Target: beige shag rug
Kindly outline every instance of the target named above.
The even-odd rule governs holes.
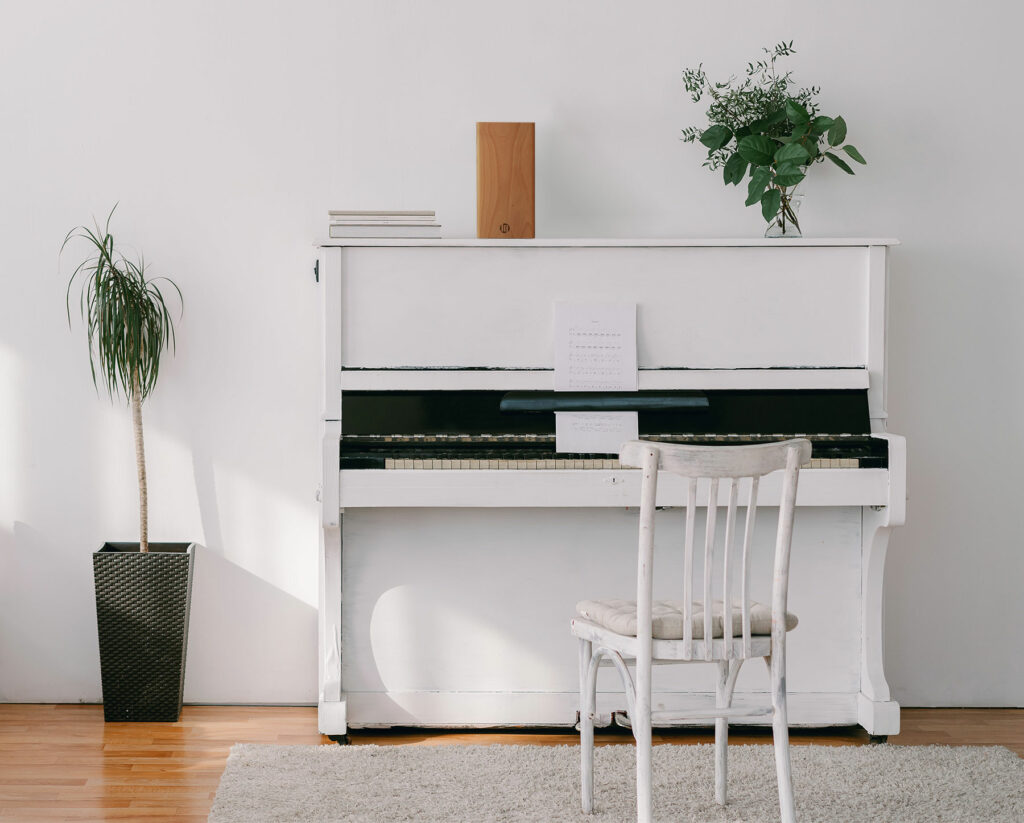
[[[268,821],[399,821],[495,823],[609,822],[635,820],[634,749],[628,745],[607,746],[596,749],[595,815],[587,817],[579,811],[579,749],[565,746],[283,746],[238,744],[232,748],[209,819],[213,823]],[[894,746],[833,747],[792,746],[791,751],[798,818],[802,823],[1015,823],[1024,822],[1024,761],[1003,747],[906,747]],[[762,823],[779,820],[772,747],[764,745],[733,745],[729,751],[729,804],[722,809],[714,803],[713,747],[708,745],[662,745],[654,748],[654,820],[681,823]]]

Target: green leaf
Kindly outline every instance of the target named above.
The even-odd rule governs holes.
[[[786,112],[784,108],[780,108],[762,118],[752,121],[749,125],[751,132],[764,132],[772,126],[776,125],[786,120]]]
[[[847,173],[852,175],[855,173],[850,166],[843,160],[831,152],[826,152],[824,155],[840,168]]]
[[[746,172],[747,166],[747,161],[737,152],[732,155],[726,163],[723,170],[723,175],[725,184],[738,184],[743,178]]]
[[[776,169],[775,184],[780,186],[787,187],[795,186],[804,179],[805,174],[797,164],[793,163],[786,163],[779,165]]]
[[[834,119],[826,116],[817,116],[810,122],[810,133],[816,136],[823,134],[834,124]]]
[[[858,150],[852,145],[847,145],[842,148],[852,159],[861,164],[866,164],[866,161]]]
[[[162,279],[181,296],[176,284],[166,278],[146,279],[146,263],[140,254],[137,261],[128,258],[116,247],[110,228],[112,209],[105,226],[94,231],[80,226],[67,234],[62,251],[72,241],[82,241],[89,256],[76,267],[68,283],[67,299],[69,320],[71,290],[77,284],[81,287],[79,306],[86,331],[92,379],[98,390],[101,386],[113,397],[120,393],[127,399],[145,400],[155,386],[159,373],[161,352],[175,347],[175,334],[172,319],[163,294],[155,281]]]
[[[730,129],[722,125],[713,125],[702,133],[699,139],[701,143],[713,151],[718,149],[726,145],[731,140],[733,135]]]
[[[754,169],[748,187],[748,195],[745,205],[749,207],[760,200],[771,178],[771,173],[769,168],[765,167],[751,167]]]
[[[777,144],[772,139],[762,135],[749,135],[739,140],[737,146],[738,153],[746,160],[757,165],[766,165],[771,162]]]
[[[791,142],[782,146],[775,152],[774,159],[776,164],[781,164],[791,162],[798,164],[802,164],[808,160],[810,156],[806,148],[798,142]]]
[[[828,142],[830,146],[835,147],[845,140],[847,132],[847,126],[845,120],[841,117],[836,117],[833,123],[828,130]]]
[[[747,126],[743,126],[735,130],[734,135],[737,139],[741,138],[751,133],[751,129],[749,125]]]
[[[771,188],[762,195],[761,200],[762,214],[765,220],[770,222],[778,212],[781,204],[781,192],[777,189]]]
[[[791,98],[786,100],[785,107],[785,115],[788,120],[796,125],[804,125],[809,121],[810,116],[804,106],[794,99]]]

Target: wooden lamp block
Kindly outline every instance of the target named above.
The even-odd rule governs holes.
[[[534,123],[504,122],[477,122],[477,232],[479,238],[533,238],[535,234],[535,178]]]

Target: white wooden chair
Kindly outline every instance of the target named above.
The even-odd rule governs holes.
[[[810,458],[810,441],[795,440],[746,446],[692,446],[633,441],[624,444],[620,454],[621,465],[642,468],[636,601],[584,601],[578,604],[571,631],[579,638],[580,670],[581,782],[583,812],[593,811],[593,751],[597,672],[602,659],[608,658],[621,675],[637,754],[637,818],[642,823],[652,820],[651,734],[653,722],[668,724],[715,718],[716,801],[726,803],[728,720],[772,716],[781,816],[783,823],[796,821],[790,772],[785,666],[785,635],[797,622],[787,611],[790,550],[799,467]],[[681,601],[652,601],[655,506],[659,470],[688,478]],[[652,662],[714,662],[717,666],[716,706],[687,712],[652,712]],[[770,608],[751,601],[750,559],[760,477],[777,470],[785,471],[775,544]],[[764,658],[771,676],[771,704],[760,708],[731,708],[732,695],[742,663],[752,657]],[[708,501],[700,601],[694,601],[694,529],[699,495],[703,502],[705,493]],[[742,480],[746,508],[741,553],[736,557],[736,517]],[[720,496],[727,500],[723,541],[716,540],[716,522]],[[626,664],[635,660],[635,682]]]

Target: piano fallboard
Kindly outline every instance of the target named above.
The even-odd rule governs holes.
[[[728,391],[665,391],[558,393],[547,391],[425,391],[344,392],[342,400],[344,427],[340,440],[340,469],[479,470],[586,470],[619,468],[616,453],[580,454],[556,451],[555,424],[556,411],[637,411],[641,438],[653,441],[702,445],[732,445],[774,441],[799,436],[812,440],[814,452],[806,468],[884,468],[887,464],[887,443],[870,436],[867,395],[864,390]]]

